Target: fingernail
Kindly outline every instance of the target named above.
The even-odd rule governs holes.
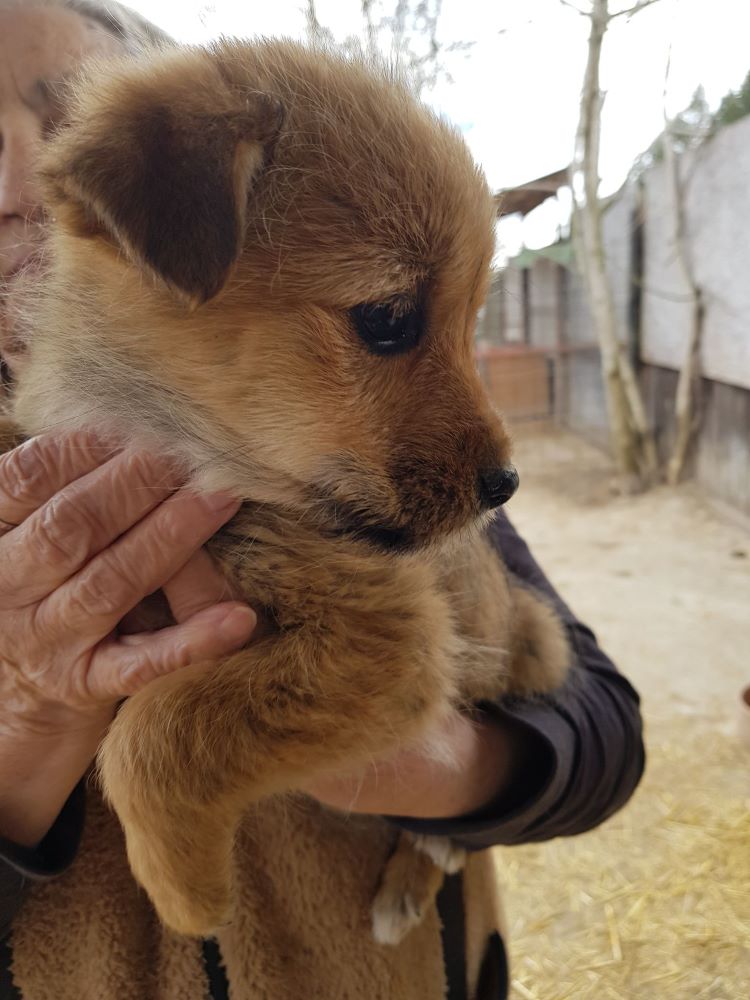
[[[206,494],[201,497],[208,510],[214,513],[218,513],[225,510],[229,510],[233,508],[238,509],[240,505],[240,501],[228,494],[219,492],[221,493]]]
[[[218,625],[218,631],[221,637],[229,641],[240,641],[248,638],[257,624],[257,617],[254,611],[248,606],[237,606],[228,612]]]

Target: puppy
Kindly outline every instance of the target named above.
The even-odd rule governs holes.
[[[303,778],[368,761],[428,732],[450,706],[508,691],[544,691],[563,683],[569,656],[561,625],[543,601],[511,582],[480,530],[516,487],[508,435],[484,396],[473,362],[473,332],[493,253],[494,202],[457,132],[419,105],[400,81],[361,62],[286,42],[226,43],[209,48],[173,51],[104,68],[79,88],[68,127],[51,143],[42,166],[47,202],[53,215],[43,281],[27,304],[32,349],[16,395],[15,418],[26,434],[54,427],[84,428],[172,455],[200,489],[225,489],[244,499],[242,509],[209,546],[232,588],[253,606],[263,621],[259,639],[218,663],[191,667],[156,681],[123,704],[98,755],[102,785],[125,830],[130,865],[165,923],[181,933],[205,936],[231,918],[231,844],[242,815],[256,800],[298,787]],[[435,891],[440,877],[418,852],[436,847],[405,839],[392,859],[375,907],[375,933],[384,941],[402,937]]]

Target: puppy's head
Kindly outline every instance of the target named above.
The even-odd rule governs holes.
[[[53,423],[89,424],[177,452],[209,482],[313,516],[326,529],[351,531],[387,546],[419,545],[458,530],[507,498],[515,487],[507,435],[484,398],[473,364],[473,327],[485,290],[493,246],[493,205],[484,181],[458,135],[417,103],[402,84],[365,64],[291,44],[267,42],[172,52],[102,70],[81,87],[69,126],[51,145],[42,169],[54,221],[44,290],[35,303],[31,363],[19,391],[17,414],[31,431]]]

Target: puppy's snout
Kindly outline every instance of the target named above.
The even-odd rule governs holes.
[[[519,484],[519,476],[513,465],[501,468],[493,468],[480,471],[478,481],[478,491],[480,500],[484,509],[493,509],[506,503],[515,493]]]

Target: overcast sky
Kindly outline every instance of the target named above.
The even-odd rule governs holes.
[[[444,43],[459,41],[474,43],[468,52],[448,54],[444,59],[453,81],[442,80],[425,98],[460,127],[494,189],[514,185],[563,167],[569,163],[578,115],[578,100],[586,54],[587,20],[555,0],[444,0],[439,36]],[[650,144],[662,128],[664,75],[668,49],[673,48],[667,107],[672,114],[687,104],[697,84],[703,83],[710,103],[716,104],[728,90],[737,88],[750,67],[750,2],[746,0],[662,0],[629,21],[623,18],[614,21],[606,39],[602,62],[602,84],[607,93],[604,109],[601,161],[602,191],[607,193],[619,187],[635,157]],[[212,3],[180,0],[131,0],[131,4],[182,41],[201,42],[224,34],[248,37],[257,34],[305,37],[304,0],[216,0]],[[316,0],[319,19],[342,38],[360,29],[360,0]],[[523,237],[531,246],[551,241],[560,210],[552,205],[534,212],[524,226]],[[506,237],[512,244],[519,234],[508,226]],[[396,0],[385,0],[385,7],[392,11]],[[613,10],[626,3],[612,0]],[[575,0],[583,8],[588,0]]]

